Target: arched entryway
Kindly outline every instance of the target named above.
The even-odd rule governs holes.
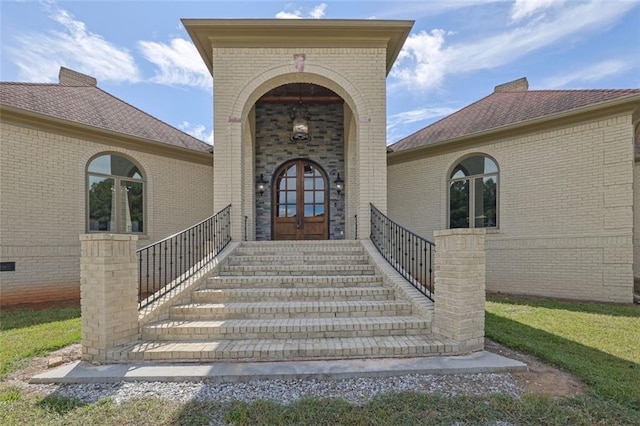
[[[280,166],[274,175],[272,186],[273,190],[272,199],[272,235],[274,240],[317,240],[328,239],[329,233],[329,183],[326,174],[318,164],[306,159],[295,159],[287,162]]]

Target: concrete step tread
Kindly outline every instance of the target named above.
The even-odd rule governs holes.
[[[107,354],[108,359],[114,361],[137,360],[173,361],[197,361],[227,359],[241,360],[272,359],[286,360],[299,359],[326,359],[375,357],[390,356],[433,355],[458,352],[458,345],[450,340],[434,334],[426,335],[418,335],[320,338],[314,339],[264,339],[242,340],[216,340],[179,342],[173,341],[143,341],[123,347],[115,348]]]
[[[195,320],[191,321],[179,320],[165,320],[145,325],[144,330],[180,328],[185,329],[195,329],[218,328],[232,330],[240,334],[243,329],[259,327],[266,331],[274,328],[284,332],[295,331],[304,328],[313,328],[319,331],[328,331],[348,328],[359,329],[369,326],[379,328],[395,326],[428,326],[430,320],[416,316],[393,316],[391,317],[370,317],[348,318],[308,318],[286,319],[242,319],[220,320]]]

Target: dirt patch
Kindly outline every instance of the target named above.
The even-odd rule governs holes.
[[[522,353],[503,346],[486,338],[485,341],[485,350],[500,355],[523,362],[529,367],[527,372],[511,373],[520,383],[527,393],[542,395],[568,397],[572,397],[584,394],[586,390],[586,385],[573,375],[554,366],[543,362],[534,356]]]

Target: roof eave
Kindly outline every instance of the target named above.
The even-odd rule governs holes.
[[[213,76],[213,46],[222,47],[232,46],[236,47],[261,45],[268,46],[324,47],[331,46],[337,47],[347,42],[356,46],[367,46],[373,43],[384,43],[387,51],[386,60],[386,71],[388,75],[415,21],[403,20],[311,20],[307,19],[295,20],[271,19],[181,19],[183,24],[210,72]]]
[[[70,134],[74,137],[94,137],[97,135],[117,143],[122,142],[148,148],[150,147],[162,152],[176,154],[181,158],[206,164],[212,164],[212,150],[204,151],[198,151],[161,142],[124,133],[114,131],[52,116],[31,111],[3,104],[0,104],[0,120],[15,121],[36,126],[45,126],[51,130],[56,130],[62,133]]]
[[[392,151],[387,153],[387,158],[392,159],[416,153],[422,151],[426,151],[446,145],[461,143],[475,139],[485,138],[497,134],[517,131],[532,126],[536,126],[551,121],[573,118],[574,116],[596,112],[602,110],[625,106],[626,104],[630,104],[631,109],[633,103],[640,103],[640,94],[637,94],[589,105],[585,107],[578,108],[533,119],[519,122],[465,135],[457,138],[449,139],[431,144],[410,148],[405,150],[395,151],[391,148]]]

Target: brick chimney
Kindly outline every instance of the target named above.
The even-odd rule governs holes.
[[[97,81],[95,78],[61,66],[59,73],[59,84],[66,86],[97,86]]]
[[[519,79],[499,85],[495,86],[494,93],[503,92],[523,92],[528,90],[528,82],[526,77],[524,77]]]

